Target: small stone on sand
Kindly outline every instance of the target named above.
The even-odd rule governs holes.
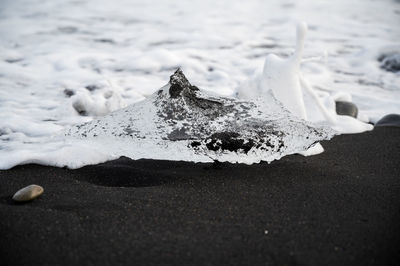
[[[339,115],[343,115],[350,116],[356,118],[357,118],[358,113],[358,109],[356,105],[355,104],[351,102],[341,101],[336,101],[336,113]]]
[[[398,114],[388,114],[379,120],[375,125],[376,126],[391,126],[400,127],[400,115]]]
[[[23,202],[32,200],[40,196],[44,191],[43,187],[36,185],[30,185],[21,189],[15,193],[12,199],[15,201],[19,202]]]

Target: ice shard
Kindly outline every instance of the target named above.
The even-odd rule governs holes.
[[[71,138],[88,140],[98,145],[114,156],[125,156],[135,159],[145,158],[154,159],[181,160],[199,162],[225,161],[250,164],[265,161],[269,162],[280,158],[286,155],[304,151],[314,144],[322,140],[331,138],[335,133],[327,126],[315,125],[292,115],[274,97],[272,93],[264,95],[262,99],[254,101],[239,100],[235,98],[223,97],[206,92],[190,84],[179,68],[170,78],[170,82],[145,100],[84,124],[70,128],[65,134]]]

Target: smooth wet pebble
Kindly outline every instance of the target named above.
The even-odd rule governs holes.
[[[357,118],[358,113],[358,109],[356,105],[355,104],[351,102],[341,101],[336,101],[336,113],[339,115],[345,115]]]
[[[400,54],[396,53],[392,54],[386,55],[383,55],[378,59],[381,63],[381,68],[387,70],[385,71],[393,72],[395,73],[400,72]]]
[[[23,202],[32,200],[40,196],[44,191],[43,187],[36,185],[30,185],[28,186],[23,188],[17,191],[14,195],[12,199],[15,201],[19,202]]]
[[[398,114],[389,114],[380,119],[375,125],[376,127],[383,126],[391,126],[400,127],[400,115]]]

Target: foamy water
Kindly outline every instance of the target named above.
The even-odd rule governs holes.
[[[314,87],[332,94],[336,92],[350,93],[353,101],[359,106],[360,116],[374,122],[387,113],[400,113],[400,75],[380,69],[378,59],[381,54],[392,52],[400,53],[400,3],[396,1],[300,1],[217,1],[193,1],[174,3],[170,1],[51,1],[9,1],[0,2],[0,158],[15,157],[22,162],[28,162],[39,149],[32,147],[67,127],[87,121],[144,99],[167,82],[171,74],[177,67],[181,67],[191,82],[204,89],[224,95],[231,95],[240,85],[262,69],[267,54],[272,53],[282,56],[288,56],[293,52],[295,39],[294,27],[299,19],[309,23],[309,30],[303,53],[304,58],[321,57],[321,60],[303,62],[301,67],[303,74]],[[63,142],[56,142],[48,151],[58,148],[69,149]]]

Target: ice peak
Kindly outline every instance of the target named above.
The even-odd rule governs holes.
[[[179,67],[170,78],[169,85],[170,83],[169,93],[172,98],[176,98],[180,96],[183,91],[194,91],[198,90],[198,88],[194,86],[192,86],[185,76],[183,72]]]
[[[304,22],[300,22],[297,24],[296,35],[296,50],[292,58],[296,61],[297,64],[300,64],[301,59],[304,45],[304,41],[308,30],[308,27],[306,23]]]

